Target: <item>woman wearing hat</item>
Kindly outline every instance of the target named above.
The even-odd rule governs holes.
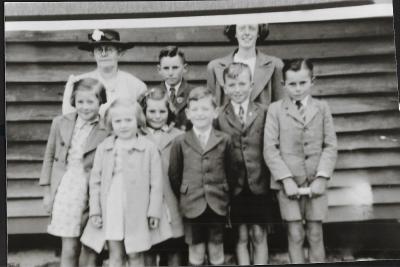
[[[72,86],[75,81],[84,77],[88,77],[97,79],[105,85],[107,97],[107,103],[100,108],[100,114],[103,115],[106,107],[116,98],[118,97],[130,99],[136,101],[139,95],[146,91],[147,88],[144,82],[132,75],[119,69],[118,64],[119,59],[123,55],[125,50],[132,48],[134,45],[128,42],[121,42],[119,33],[114,30],[99,30],[97,29],[88,35],[89,42],[78,46],[79,49],[91,52],[91,53],[96,61],[97,67],[96,69],[90,72],[82,74],[78,76],[71,75],[68,80],[63,97],[62,112],[64,114],[72,112],[76,109],[70,105],[70,96],[72,92]]]
[[[267,24],[245,24],[241,25],[230,25],[225,27],[224,32],[225,36],[233,43],[239,45],[234,51],[223,57],[212,60],[207,67],[207,86],[214,91],[219,105],[221,106],[227,102],[223,89],[224,80],[223,79],[223,71],[231,62],[239,62],[247,64],[251,68],[254,85],[250,97],[250,101],[256,102],[262,104],[266,109],[272,100],[278,99],[281,92],[281,71],[283,66],[283,62],[279,58],[264,54],[256,48],[256,45],[263,41],[268,36],[269,30]]]
[[[229,102],[223,91],[224,81],[223,72],[233,62],[240,62],[248,65],[251,71],[252,82],[253,84],[248,103],[253,102],[257,103],[266,111],[270,103],[280,98],[283,62],[279,58],[264,54],[256,48],[256,44],[265,39],[269,32],[267,24],[248,24],[244,25],[234,25],[226,26],[224,33],[230,41],[235,43],[239,46],[235,50],[224,57],[212,60],[207,67],[207,86],[213,90],[219,105],[228,108],[232,107],[225,105]],[[236,256],[238,265],[264,265],[268,263],[267,227],[271,229],[272,222],[279,220],[278,204],[273,202],[274,195],[269,189],[269,175],[264,178],[268,181],[259,185],[253,182],[250,188],[249,179],[249,175],[245,174],[243,185],[233,198],[230,216],[236,236]],[[257,213],[256,207],[249,208],[248,203],[254,203],[255,198],[258,201],[262,199],[264,204],[258,203],[263,206],[264,214]],[[242,136],[245,136],[248,128],[246,125],[242,132]],[[253,248],[250,254],[249,245]],[[243,110],[248,110],[245,106]],[[249,106],[249,104],[242,104]]]

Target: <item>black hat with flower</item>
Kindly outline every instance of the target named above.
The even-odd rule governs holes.
[[[134,47],[134,44],[130,42],[121,42],[119,33],[117,31],[108,29],[95,29],[93,32],[88,34],[88,42],[80,45],[78,47],[79,49],[87,51],[93,51],[94,47],[102,45],[112,45],[122,50],[126,50],[131,48]]]

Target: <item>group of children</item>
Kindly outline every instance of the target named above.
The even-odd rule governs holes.
[[[69,101],[72,111],[53,120],[46,149],[40,183],[45,189],[44,204],[51,217],[48,233],[62,238],[61,266],[96,266],[96,256],[107,246],[110,266],[123,266],[127,261],[129,266],[182,265],[224,265],[224,235],[226,227],[232,227],[237,234],[236,256],[238,265],[268,264],[267,229],[274,219],[270,211],[274,209],[273,194],[278,198],[281,215],[288,225],[289,255],[292,263],[304,263],[303,244],[306,235],[309,245],[309,262],[323,262],[325,257],[322,230],[322,222],[327,211],[326,187],[333,171],[337,155],[336,137],[331,114],[326,103],[311,97],[310,93],[314,80],[312,63],[305,59],[288,60],[282,70],[282,84],[287,94],[285,98],[268,105],[251,100],[254,87],[253,73],[249,65],[241,62],[232,62],[222,70],[223,92],[227,100],[220,106],[213,91],[208,88],[188,85],[183,76],[188,67],[183,53],[178,47],[167,47],[160,52],[158,71],[163,80],[161,86],[144,90],[132,88],[137,99],[122,96],[109,98],[110,93],[102,78],[85,75],[70,80]],[[115,31],[97,30],[89,36],[91,52],[103,55],[103,71],[116,66],[106,60],[113,55],[118,58],[122,53],[119,37]]]

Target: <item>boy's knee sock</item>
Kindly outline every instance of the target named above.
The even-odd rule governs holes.
[[[224,251],[223,244],[217,244],[209,243],[208,246],[208,251],[209,261],[211,265],[222,265],[224,262]]]
[[[205,244],[203,243],[199,243],[201,244],[189,245],[189,264],[192,266],[196,266],[203,265],[204,261],[205,251]]]

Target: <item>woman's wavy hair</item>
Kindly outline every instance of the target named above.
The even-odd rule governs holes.
[[[265,40],[269,34],[269,28],[268,24],[264,24],[258,24],[258,36],[256,44],[258,44]],[[237,25],[233,24],[235,25],[229,25],[225,26],[224,30],[224,34],[231,42],[236,43],[237,43],[236,34],[236,27]]]

